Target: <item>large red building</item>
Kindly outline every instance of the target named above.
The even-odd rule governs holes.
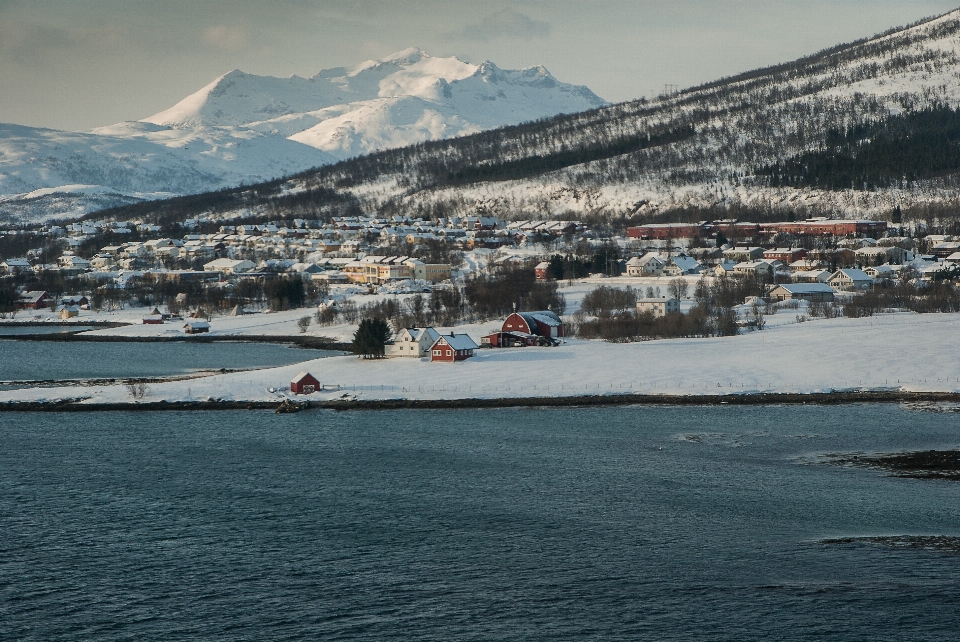
[[[683,223],[650,224],[627,228],[627,237],[632,238],[650,240],[705,238],[721,231],[727,238],[755,238],[759,236],[773,236],[779,233],[801,236],[848,236],[859,235],[877,238],[887,231],[886,221],[858,220],[838,220],[819,218],[796,222],[756,223],[727,221],[712,223],[708,222],[695,224]]]
[[[702,236],[706,236],[710,233],[705,231],[708,226],[697,224],[650,224],[627,228],[627,237],[632,238],[655,240],[693,238]]]
[[[516,312],[507,317],[502,326],[501,332],[517,332],[544,337],[551,339],[556,339],[564,337],[564,329],[562,320],[553,311],[536,311],[534,312]]]
[[[861,235],[875,238],[884,234],[887,229],[886,221],[856,220],[809,219],[805,221],[794,222],[760,223],[760,234],[764,236],[773,236],[779,233],[794,235],[823,236],[844,236]]]

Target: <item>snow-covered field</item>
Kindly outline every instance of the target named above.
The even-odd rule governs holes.
[[[784,312],[771,318],[785,321],[760,331],[727,338],[682,339],[626,344],[571,340],[557,348],[479,349],[475,358],[456,364],[441,364],[412,359],[363,360],[352,356],[331,357],[289,366],[150,385],[142,402],[207,400],[268,401],[284,397],[291,378],[304,369],[324,383],[325,391],[306,397],[313,401],[338,399],[346,395],[363,400],[390,399],[457,399],[583,395],[648,394],[722,395],[755,392],[820,392],[849,389],[895,389],[911,391],[960,391],[960,315],[899,313],[860,319],[843,318],[795,323],[795,317]],[[82,398],[86,404],[129,402],[132,398],[125,386],[96,386],[92,387],[38,388],[0,392],[0,403],[14,401],[50,401]],[[493,323],[467,329],[476,335]]]

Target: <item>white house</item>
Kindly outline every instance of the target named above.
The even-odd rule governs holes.
[[[742,262],[734,265],[734,272],[738,274],[749,275],[762,275],[773,276],[774,268],[769,262],[759,261]]]
[[[655,253],[651,252],[641,257],[634,257],[627,261],[626,268],[628,276],[661,276],[666,263],[665,258]]]
[[[727,276],[734,273],[736,264],[734,261],[726,260],[721,260],[715,267],[713,271],[715,275],[719,277],[723,276]]]
[[[650,313],[656,318],[662,317],[669,313],[680,312],[680,301],[674,298],[658,297],[660,298],[644,298],[638,300],[636,306],[638,314]]]
[[[32,273],[33,269],[28,259],[24,258],[10,258],[0,264],[0,268],[5,272],[9,274]]]
[[[838,291],[858,291],[868,289],[873,286],[873,279],[867,274],[859,269],[841,269],[832,274],[828,282],[831,287]]]
[[[894,279],[897,275],[897,270],[895,270],[893,266],[886,264],[867,267],[863,269],[864,273],[874,279]]]
[[[204,264],[204,271],[218,272],[222,272],[227,275],[240,274],[253,270],[256,266],[252,261],[248,260],[225,259],[217,259]]]
[[[405,328],[399,331],[391,344],[385,346],[385,357],[424,357],[429,355],[429,351],[439,338],[441,334],[431,327],[425,328]]]
[[[699,262],[692,258],[684,254],[680,254],[666,259],[662,272],[663,276],[673,276],[692,275],[699,274],[703,269]]]

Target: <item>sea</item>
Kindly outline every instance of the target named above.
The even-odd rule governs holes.
[[[0,390],[24,387],[22,382],[78,380],[105,378],[132,378],[177,376],[205,370],[232,369],[249,369],[282,366],[341,353],[321,350],[303,349],[282,344],[239,342],[225,342],[197,343],[188,341],[166,342],[138,342],[36,341],[0,339]]]
[[[960,537],[960,482],[898,478],[881,471],[828,464],[831,455],[956,448],[960,442],[960,414],[922,412],[897,405],[538,408],[270,413],[265,411],[0,413],[0,640],[514,640],[960,640],[960,553],[871,539],[886,536]]]

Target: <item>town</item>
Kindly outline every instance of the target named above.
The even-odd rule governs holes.
[[[639,225],[605,237],[578,221],[504,221],[488,216],[428,220],[399,217],[356,216],[317,220],[228,225],[200,219],[186,221],[182,237],[164,236],[160,226],[139,222],[90,222],[6,229],[0,233],[0,315],[9,320],[79,323],[109,317],[121,323],[173,327],[181,334],[209,334],[231,316],[293,312],[299,334],[354,327],[365,318],[378,318],[386,329],[367,357],[416,357],[429,361],[463,362],[481,348],[556,347],[568,337],[621,341],[690,336],[721,336],[763,329],[776,311],[797,310],[796,318],[864,315],[891,309],[946,312],[960,309],[954,285],[960,273],[960,238],[874,221],[819,218],[773,223],[727,220]],[[475,331],[473,336],[457,329],[466,324]]]

